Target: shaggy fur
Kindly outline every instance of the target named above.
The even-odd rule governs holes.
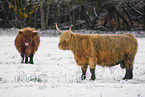
[[[37,50],[40,42],[38,31],[37,32],[35,28],[25,27],[27,28],[24,28],[20,29],[18,35],[16,37],[15,41],[15,45],[17,49],[20,53],[22,58],[22,62],[21,60],[22,64],[24,60],[24,56],[25,58],[25,63],[28,63],[28,57],[30,57],[30,61],[29,63],[33,64],[33,58],[34,54]]]
[[[122,68],[126,68],[126,73],[124,78],[122,79],[132,79],[133,77],[133,72],[132,74],[133,66],[133,62],[135,55],[137,51],[138,44],[137,43],[137,39],[131,34],[110,35],[106,35],[90,34],[76,34],[71,32],[71,30],[65,32],[63,32],[60,37],[59,48],[62,50],[70,50],[73,52],[75,60],[76,61],[78,65],[82,67],[82,79],[85,79],[86,77],[86,71],[89,64],[90,70],[90,71],[92,74],[91,79],[94,80],[95,78],[95,68],[96,64],[100,66],[105,66],[110,67],[116,65],[120,63],[120,64]],[[60,31],[56,24],[56,28],[58,29],[59,33]]]

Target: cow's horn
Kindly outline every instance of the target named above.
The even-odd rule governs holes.
[[[23,32],[25,30],[21,30],[20,28],[19,32]]]
[[[61,32],[57,25],[57,22],[56,24],[56,28],[61,34],[62,32],[62,30]]]
[[[25,30],[19,29],[15,29],[19,32],[23,32]]]
[[[33,33],[38,33],[40,31],[34,30]]]
[[[71,27],[73,26],[72,24],[69,28],[70,33],[74,33],[71,31]]]

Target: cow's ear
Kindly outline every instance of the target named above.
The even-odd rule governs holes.
[[[71,36],[74,36],[73,32],[72,34],[71,32]]]
[[[23,34],[23,31],[25,31],[20,29],[17,31],[21,34]]]
[[[74,38],[75,38],[75,36],[72,32],[71,34],[71,37]]]

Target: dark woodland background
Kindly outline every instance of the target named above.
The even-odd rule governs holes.
[[[60,29],[68,29],[68,28],[72,23],[74,26],[73,30],[74,29],[78,30],[81,29],[93,30],[108,31],[134,31],[138,30],[141,31],[145,31],[145,1],[143,0],[0,0],[0,28],[20,28],[28,26],[43,30],[50,29],[55,29],[55,23],[58,23]]]

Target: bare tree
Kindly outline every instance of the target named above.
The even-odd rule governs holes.
[[[44,6],[44,1],[41,1],[40,3],[40,7],[41,19],[41,29],[43,30],[47,29],[46,28],[45,24],[46,26],[45,21]]]
[[[145,2],[142,0],[5,0],[1,0],[0,3],[3,6],[0,6],[0,13],[2,13],[0,17],[0,25],[2,27],[1,25],[5,25],[5,27],[19,27],[17,28],[28,26],[39,28],[44,29],[42,30],[49,28],[49,29],[53,29],[55,28],[54,23],[58,23],[61,29],[68,29],[68,27],[72,24],[74,25],[74,29],[82,29],[103,30],[109,31],[124,30],[145,30]]]

